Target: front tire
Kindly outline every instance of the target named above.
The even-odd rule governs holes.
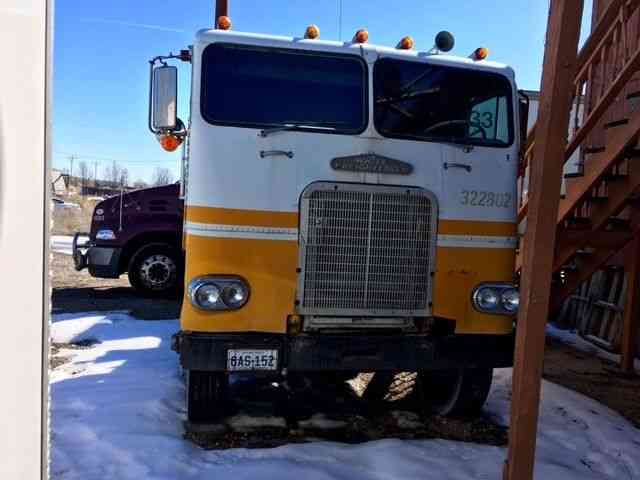
[[[212,423],[225,416],[225,403],[227,387],[227,382],[224,374],[217,372],[186,370],[186,398],[187,420],[191,423]]]
[[[177,249],[170,244],[148,244],[140,248],[132,257],[128,266],[128,275],[130,283],[136,290],[146,296],[176,296],[180,289],[182,278],[182,264],[181,257]]]
[[[444,416],[474,416],[479,414],[488,396],[492,382],[493,368],[469,368],[467,369],[460,369],[424,371],[419,372],[418,380],[427,409],[432,414]]]

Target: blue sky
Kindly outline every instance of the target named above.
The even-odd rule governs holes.
[[[155,167],[168,167],[177,177],[179,153],[168,154],[161,149],[147,128],[148,78],[148,58],[182,49],[191,43],[195,32],[212,24],[214,0],[190,0],[182,2],[163,0],[112,0],[105,2],[90,0],[55,0],[53,167],[69,169],[69,156],[75,155],[74,172],[81,160],[87,162],[92,171],[97,162],[98,178],[113,160],[128,168],[131,180],[150,180]],[[436,32],[450,30],[457,39],[453,54],[467,55],[478,46],[489,47],[491,59],[509,64],[515,69],[519,88],[539,89],[548,4],[548,0],[398,0],[342,0],[342,26],[339,28],[339,0],[230,0],[230,14],[235,30],[283,35],[300,36],[309,23],[318,24],[323,39],[337,39],[348,40],[358,28],[367,27],[371,43],[393,46],[404,35],[414,36],[417,50],[429,50]],[[185,65],[180,68],[180,117],[187,119],[189,70]],[[591,0],[586,0],[585,9],[590,12]]]

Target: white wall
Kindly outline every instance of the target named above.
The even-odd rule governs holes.
[[[3,47],[0,74],[0,272],[0,329],[3,339],[0,349],[0,377],[2,381],[0,400],[0,480],[33,480],[41,478],[43,426],[42,404],[43,380],[43,339],[47,338],[43,318],[48,318],[48,287],[45,295],[46,275],[44,237],[45,208],[49,179],[45,174],[45,156],[47,151],[45,90],[48,52],[46,0],[0,0],[0,43]]]

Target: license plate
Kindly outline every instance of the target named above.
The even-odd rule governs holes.
[[[265,350],[231,349],[227,351],[227,368],[229,371],[250,370],[276,370],[277,366],[278,350]]]

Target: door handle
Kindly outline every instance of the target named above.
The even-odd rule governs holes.
[[[295,154],[291,151],[277,150],[261,150],[260,153],[260,157],[263,158],[270,156],[285,156],[289,158],[293,158]]]
[[[466,170],[467,172],[471,172],[472,170],[472,166],[467,164],[457,163],[449,163],[445,162],[443,165],[443,169],[447,170],[450,168],[458,168]]]

